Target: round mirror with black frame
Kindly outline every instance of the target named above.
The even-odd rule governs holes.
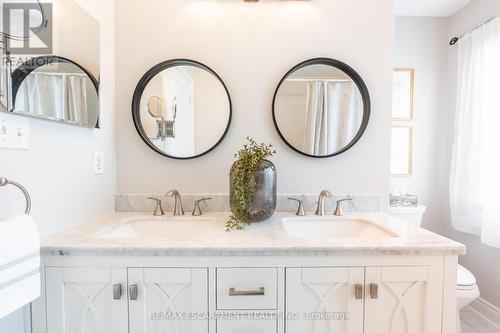
[[[93,128],[99,127],[99,105],[98,82],[92,74],[76,62],[60,56],[41,56],[28,59],[12,72],[12,104],[10,108],[10,112],[27,116],[35,117],[84,127]]]
[[[301,63],[291,69],[280,81],[273,98],[273,120],[279,134],[286,144],[299,153],[310,157],[321,158],[332,157],[343,153],[351,148],[359,141],[367,127],[370,116],[370,98],[367,86],[359,74],[345,63],[329,58],[314,58]]]
[[[142,140],[154,151],[166,157],[177,159],[192,159],[205,155],[217,147],[227,134],[230,125],[232,114],[232,103],[227,87],[217,73],[205,65],[196,61],[184,59],[175,59],[163,62],[155,66],[143,75],[134,92],[132,104],[132,114],[135,127]]]

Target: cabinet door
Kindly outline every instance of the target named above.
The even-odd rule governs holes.
[[[362,290],[364,283],[364,268],[291,268],[286,270],[286,333],[363,333],[363,295]],[[358,293],[355,292],[356,286]]]
[[[208,320],[207,316],[208,306],[208,269],[150,268],[134,268],[128,270],[129,290],[129,317],[130,333],[163,333],[167,332],[178,333],[201,333],[208,332]]]
[[[72,268],[46,267],[47,332],[54,333],[122,333],[127,332],[126,270],[127,269],[93,268]],[[118,294],[119,285],[124,296]]]
[[[436,333],[441,332],[442,298],[442,290],[443,272],[441,267],[371,267],[366,269],[366,282],[365,333]]]

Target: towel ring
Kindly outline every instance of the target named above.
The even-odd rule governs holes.
[[[13,181],[11,181],[4,177],[0,177],[0,187],[2,187],[10,184],[11,185],[18,188],[18,189],[22,191],[25,197],[26,203],[26,208],[25,212],[26,214],[30,214],[31,210],[31,197],[28,191],[25,187],[18,183]]]

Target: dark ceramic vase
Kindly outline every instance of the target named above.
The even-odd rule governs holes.
[[[253,175],[255,182],[255,186],[253,192],[253,201],[251,207],[247,210],[250,218],[250,222],[260,222],[269,219],[275,212],[277,204],[277,174],[276,169],[273,163],[265,159],[255,170]],[[235,207],[233,207],[234,183],[234,171],[238,161],[236,161],[231,168],[230,179],[230,196],[231,208],[234,212]]]

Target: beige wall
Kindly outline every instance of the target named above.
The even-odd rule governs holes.
[[[248,136],[277,145],[278,155],[274,160],[277,166],[280,192],[304,192],[315,193],[324,188],[329,188],[338,193],[389,193],[390,120],[393,54],[393,0],[369,1],[360,0],[266,1],[258,3],[245,3],[241,1],[145,0],[141,1],[120,1],[116,3],[117,104],[118,116],[118,192],[162,192],[175,187],[183,192],[228,192],[228,172],[233,160],[233,156]],[[184,161],[171,160],[158,155],[145,146],[137,134],[132,123],[130,106],[133,92],[142,74],[158,62],[174,58],[190,58],[204,63],[216,71],[226,83],[232,97],[234,116],[232,126],[226,140],[212,153],[196,160]],[[373,114],[366,134],[352,150],[338,157],[329,159],[311,159],[294,153],[281,141],[272,123],[271,107],[274,91],[280,79],[291,67],[304,60],[320,56],[336,58],[353,66],[367,82],[372,98]]]

